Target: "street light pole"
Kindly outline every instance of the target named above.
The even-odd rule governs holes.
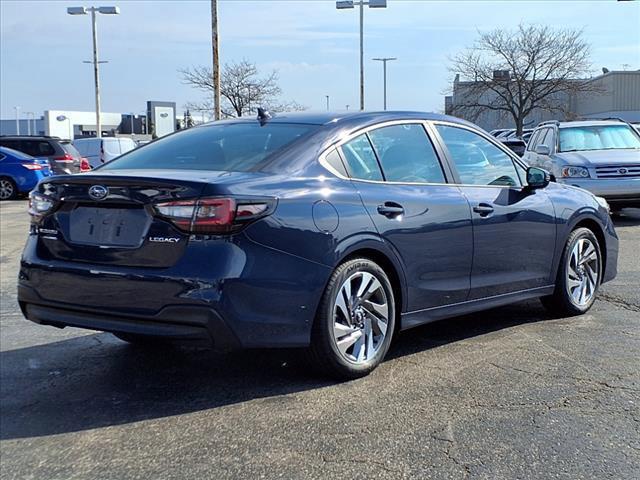
[[[93,61],[83,63],[92,63],[94,72],[95,96],[96,122],[96,137],[101,139],[101,129],[100,108],[101,110],[100,99],[99,70],[99,64],[104,62],[99,62],[98,57],[97,22],[96,13],[107,14],[120,14],[119,7],[67,7],[67,13],[71,15],[85,15],[89,12],[91,12],[93,51]]]
[[[211,11],[212,33],[213,66],[214,101],[214,120],[220,120],[221,116],[220,93],[220,73],[219,50],[218,25],[217,0],[211,0]]]
[[[325,95],[326,99],[326,108],[328,112],[330,110],[329,101],[329,95]]]
[[[359,51],[360,59],[360,110],[364,110],[365,105],[364,94],[365,96],[364,77],[364,6],[367,5],[371,8],[387,8],[387,0],[362,0],[358,1],[350,0],[338,0],[336,3],[336,9],[350,9],[357,5],[359,6],[359,19],[360,53]]]
[[[373,58],[374,61],[379,61],[383,62],[383,95],[384,101],[383,100],[384,110],[387,110],[387,62],[397,60],[397,58],[393,57],[386,57],[382,58]]]

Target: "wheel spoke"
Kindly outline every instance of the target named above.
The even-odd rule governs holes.
[[[346,295],[344,287],[339,291],[336,301],[336,308],[340,310],[345,320],[351,325],[351,316],[349,307],[347,305]]]
[[[353,354],[355,356],[358,350],[358,345],[363,344],[362,339],[363,335],[361,330],[355,330],[352,334],[348,335],[337,341],[337,346],[340,351],[343,355],[347,355],[347,351],[353,344],[354,346]]]
[[[338,339],[338,340],[347,335],[349,335],[356,331],[357,331],[357,329],[351,326],[345,325],[341,323],[337,322],[334,322],[334,334],[336,339]]]
[[[353,356],[355,357],[356,361],[360,362],[365,360],[365,351],[366,347],[365,342],[365,336],[361,329],[357,332],[360,334],[356,341],[354,345],[353,352]]]
[[[571,290],[581,285],[582,283],[581,281],[576,278],[576,279],[569,277],[567,283],[568,285]]]
[[[365,359],[369,359],[373,357],[375,353],[373,339],[374,341],[374,337],[372,329],[372,322],[369,318],[365,320],[365,325],[364,329],[366,338],[366,352]]]

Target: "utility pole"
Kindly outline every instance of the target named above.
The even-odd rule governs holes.
[[[330,110],[329,101],[329,95],[325,95],[326,99],[326,108],[328,112]]]
[[[211,0],[211,13],[212,35],[213,66],[214,102],[214,120],[220,120],[221,116],[220,95],[220,73],[219,50],[218,25],[217,0]]]
[[[387,62],[397,60],[397,58],[393,57],[386,57],[382,58],[373,58],[374,61],[379,61],[383,62],[383,95],[384,101],[383,99],[384,110],[387,110]]]

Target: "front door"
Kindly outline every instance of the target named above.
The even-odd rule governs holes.
[[[550,285],[554,282],[551,270],[555,251],[556,237],[555,213],[551,202],[544,190],[531,190],[524,187],[524,169],[506,152],[486,137],[463,127],[436,123],[435,128],[447,150],[449,158],[462,191],[469,203],[474,231],[474,250],[469,299],[477,299]]]

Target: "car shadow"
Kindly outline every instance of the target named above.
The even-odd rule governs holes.
[[[313,374],[303,361],[301,351],[285,350],[244,351],[221,355],[208,351],[165,346],[160,350],[144,349],[126,344],[107,333],[98,333],[47,344],[0,352],[0,440],[42,436],[79,431],[189,413],[269,397],[269,401],[287,403],[283,395],[326,387],[338,383]],[[429,324],[400,334],[389,352],[389,359],[396,358],[518,325],[548,319],[538,302],[528,302]]]

